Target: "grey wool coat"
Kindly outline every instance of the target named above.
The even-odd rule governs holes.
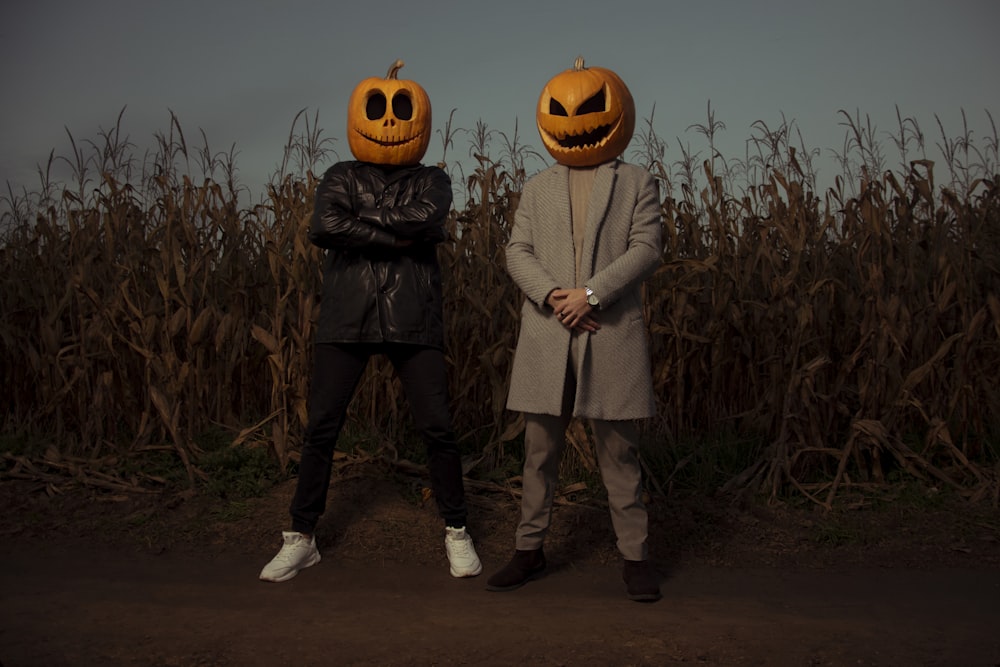
[[[576,369],[577,386],[573,411],[575,417],[611,420],[651,418],[655,411],[647,330],[642,311],[641,284],[662,263],[661,214],[658,187],[652,175],[642,168],[615,160],[598,166],[590,195],[578,285],[576,275],[569,191],[569,167],[557,164],[532,177],[524,186],[506,253],[508,272],[525,295],[507,405],[511,411],[559,415],[572,337],[582,335]],[[600,299],[599,331],[574,334],[560,323],[545,300],[553,289],[589,286]]]

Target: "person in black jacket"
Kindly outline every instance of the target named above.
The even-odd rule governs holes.
[[[452,205],[451,180],[440,167],[420,165],[430,134],[430,106],[421,86],[395,77],[402,62],[397,61],[385,79],[365,79],[355,90],[349,103],[348,134],[354,160],[337,163],[326,171],[317,189],[308,239],[325,250],[321,305],[314,350],[314,364],[309,397],[309,417],[296,490],[291,504],[292,530],[283,532],[282,550],[262,569],[259,579],[276,582],[291,579],[302,569],[320,562],[314,532],[326,504],[335,445],[353,394],[372,354],[385,354],[401,381],[417,427],[426,445],[431,486],[445,526],[445,547],[453,577],[476,577],[483,569],[465,525],[467,516],[460,456],[451,423],[445,362],[441,275],[435,245],[447,238],[444,223]]]

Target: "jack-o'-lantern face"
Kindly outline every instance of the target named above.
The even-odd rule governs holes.
[[[398,59],[390,68],[384,80],[373,76],[364,80],[352,91],[348,107],[348,143],[355,158],[362,161],[390,165],[412,165],[420,162],[428,148],[431,132],[431,105],[426,91],[418,84],[412,81],[398,79],[398,71],[405,64]]]
[[[573,68],[556,75],[545,86],[540,97],[536,114],[536,121],[543,144],[558,163],[573,167],[594,166],[618,157],[631,141],[635,123],[635,109],[632,95],[621,78],[611,70],[598,67],[585,68],[582,57],[578,57]]]

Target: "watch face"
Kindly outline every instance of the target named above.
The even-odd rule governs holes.
[[[597,297],[592,292],[588,297],[587,299],[589,304],[593,306],[595,306],[599,304]]]

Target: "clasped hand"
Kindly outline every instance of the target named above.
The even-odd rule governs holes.
[[[586,290],[581,288],[573,289],[554,289],[547,298],[546,302],[553,310],[556,317],[566,328],[573,330],[594,332],[601,329],[594,310],[587,300]]]

